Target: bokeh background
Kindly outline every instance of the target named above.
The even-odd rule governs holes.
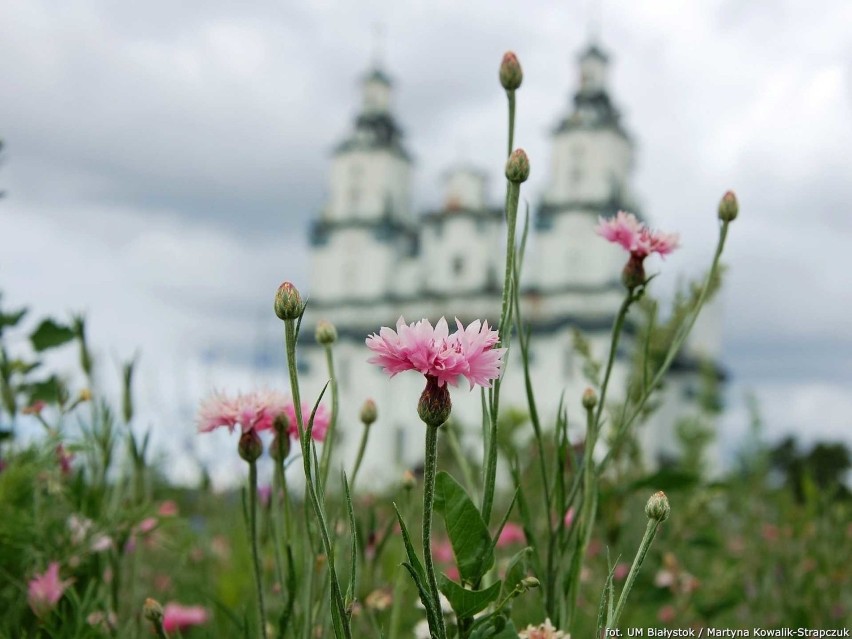
[[[611,92],[638,144],[634,183],[645,213],[658,227],[681,232],[683,249],[666,261],[658,290],[671,291],[679,278],[698,275],[709,261],[708,221],[723,191],[734,187],[742,205],[725,260],[732,267],[722,295],[725,319],[723,363],[730,375],[720,435],[731,453],[743,435],[747,395],[756,396],[771,440],[793,433],[804,443],[822,440],[852,441],[852,343],[848,248],[852,242],[852,39],[852,4],[845,1],[558,2],[494,3],[486,2],[234,3],[211,1],[120,3],[101,1],[0,0],[0,137],[4,142],[0,183],[0,284],[6,306],[32,306],[32,317],[86,310],[94,347],[102,359],[118,361],[139,351],[138,404],[141,420],[154,425],[155,442],[163,451],[202,446],[201,457],[215,454],[213,440],[197,443],[192,419],[197,399],[212,387],[284,380],[283,349],[271,350],[281,328],[270,307],[279,281],[289,278],[309,292],[307,225],[324,204],[330,150],[347,130],[359,104],[357,79],[378,55],[395,82],[395,109],[416,162],[415,208],[422,211],[439,204],[443,169],[463,159],[492,172],[492,201],[500,202],[506,102],[495,76],[502,52],[515,49],[525,69],[516,140],[531,156],[533,174],[524,193],[534,211],[548,173],[550,129],[565,111],[577,81],[575,55],[594,36],[612,58]],[[192,481],[198,468],[178,465],[174,478]]]

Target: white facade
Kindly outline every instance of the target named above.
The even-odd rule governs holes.
[[[443,209],[415,216],[411,204],[411,163],[391,111],[391,82],[381,71],[374,71],[364,79],[362,108],[351,135],[337,147],[332,161],[329,204],[311,231],[313,269],[309,309],[302,327],[300,366],[304,397],[315,397],[328,378],[323,351],[312,342],[315,322],[326,318],[336,325],[340,338],[335,347],[341,411],[339,426],[344,463],[349,468],[362,431],[357,415],[365,398],[375,399],[379,412],[365,460],[364,480],[376,483],[398,478],[402,471],[422,462],[424,428],[417,417],[416,405],[426,381],[414,371],[389,379],[379,368],[366,362],[370,355],[363,340],[382,326],[393,326],[401,315],[409,322],[427,318],[434,323],[442,316],[467,323],[480,317],[494,324],[499,318],[505,254],[505,228],[502,210],[486,205],[484,175],[463,167],[448,173]],[[539,411],[545,425],[552,424],[563,390],[575,438],[582,439],[579,398],[588,384],[582,373],[582,359],[573,350],[573,330],[583,330],[599,360],[608,354],[611,325],[624,293],[619,281],[626,254],[595,235],[596,218],[636,208],[630,197],[629,180],[633,164],[633,146],[607,93],[607,56],[592,46],[579,59],[581,79],[572,108],[553,133],[551,175],[537,215],[525,266],[522,313],[533,330],[531,368]],[[663,412],[640,436],[647,460],[670,452],[671,430],[695,376],[681,374],[670,385]],[[481,431],[480,393],[461,387],[452,392],[453,417],[472,439]],[[510,360],[501,392],[501,407],[527,408],[522,372],[516,351]],[[708,324],[709,339],[700,340],[703,354],[714,357],[718,351],[717,332]],[[628,366],[621,357],[614,372],[611,391],[623,389]]]

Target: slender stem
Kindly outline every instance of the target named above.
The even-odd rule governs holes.
[[[162,620],[155,620],[151,623],[153,625],[158,639],[169,639],[167,634],[164,628]]]
[[[712,263],[699,297],[688,320],[678,331],[674,337],[664,360],[654,377],[645,389],[630,415],[620,424],[616,439],[620,438],[640,414],[655,388],[657,388],[675,359],[695,323],[718,271],[719,262],[727,236],[729,222],[722,222],[719,239]],[[599,465],[599,473],[603,470],[612,458],[615,447],[611,447]]]
[[[438,427],[427,425],[426,430],[423,509],[422,540],[425,568],[430,591],[436,610],[435,616],[439,627],[430,629],[439,639],[446,639],[446,634],[431,549],[431,529],[437,465],[437,441]]]
[[[331,415],[328,428],[325,439],[320,468],[321,486],[322,493],[324,493],[327,482],[332,452],[334,445],[336,428],[339,409],[339,395],[337,378],[335,372],[332,349],[330,344],[324,345],[328,374],[330,383],[332,402]]]
[[[303,421],[295,353],[296,347],[296,329],[294,320],[285,320],[285,340],[290,382],[302,454],[306,484],[306,491],[311,502],[319,527],[323,547],[327,558],[331,585],[332,604],[336,607],[343,628],[344,638],[351,639],[351,629],[335,567],[334,552],[324,514],[323,508],[318,496],[314,479],[312,465],[313,456]]]
[[[251,545],[257,598],[259,621],[260,626],[259,631],[259,636],[266,639],[267,635],[266,628],[266,620],[261,568],[258,545],[257,526],[257,466],[255,461],[249,461],[249,514]]]
[[[614,612],[611,623],[607,625],[607,629],[616,627],[636,578],[644,560],[656,535],[660,522],[655,519],[649,519],[647,525],[645,533],[630,570],[627,577]]]
[[[371,427],[370,425],[365,423],[363,426],[362,434],[353,469],[350,482],[350,491],[354,493],[354,488],[358,472],[362,463]]]
[[[507,90],[508,108],[508,115],[509,119],[508,124],[508,147],[507,158],[513,151],[514,132],[515,110],[515,90]]]
[[[605,405],[605,401],[610,378],[613,369],[620,337],[629,308],[635,299],[633,291],[629,291],[622,303],[613,326],[609,356],[601,389],[596,412],[594,418],[594,423],[596,428],[600,427],[600,422]]]
[[[520,184],[507,180],[506,207],[507,234],[506,253],[506,264],[502,294],[501,313],[499,329],[500,347],[507,341],[506,333],[510,306],[514,268],[515,238],[515,231],[520,192]]]

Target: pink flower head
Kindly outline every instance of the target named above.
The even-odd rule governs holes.
[[[311,435],[314,440],[323,442],[330,422],[330,414],[326,406],[321,404],[318,407],[314,418]],[[294,403],[291,401],[285,405],[284,413],[288,420],[288,432],[294,439],[298,439],[299,435]],[[313,409],[313,404],[302,402],[301,410],[303,423],[303,428],[307,429],[311,413]]]
[[[613,571],[613,579],[616,581],[621,581],[626,578],[629,573],[630,569],[630,565],[623,562],[619,562],[615,567]]]
[[[222,393],[215,393],[203,401],[199,409],[197,420],[199,432],[209,432],[224,425],[232,432],[238,425],[242,432],[271,430],[277,417],[285,415],[288,421],[288,432],[293,436],[297,435],[295,412],[292,400],[284,394],[269,390],[261,390],[232,397]],[[314,419],[313,437],[321,442],[324,438],[329,422],[328,409],[321,404]],[[303,419],[306,425],[313,406],[303,403],[302,408]]]
[[[37,617],[42,617],[54,609],[66,589],[72,582],[71,580],[61,581],[59,577],[59,562],[51,562],[43,575],[35,574],[28,584],[28,601],[31,608]]]
[[[575,515],[575,511],[573,507],[572,507],[567,510],[565,514],[563,523],[565,528],[570,528],[574,521]]]
[[[526,538],[523,530],[521,526],[512,522],[507,522],[500,533],[496,545],[499,548],[503,548],[512,545],[524,543]]]
[[[186,606],[173,602],[169,602],[164,608],[164,612],[163,627],[166,632],[172,632],[185,629],[192,626],[201,625],[205,624],[209,619],[209,612],[203,606]]]
[[[177,516],[179,512],[178,504],[173,500],[164,500],[160,505],[158,509],[158,515],[162,517],[170,517]]]
[[[599,223],[595,230],[598,235],[611,242],[619,244],[636,258],[643,259],[652,253],[656,253],[662,256],[670,254],[679,244],[679,235],[650,230],[631,213],[619,211],[615,217],[607,219],[599,218]]]
[[[408,326],[400,316],[396,332],[386,327],[381,328],[379,334],[373,334],[366,339],[366,344],[376,355],[367,361],[382,367],[391,377],[403,371],[415,370],[429,377],[435,377],[440,387],[448,383],[457,387],[459,377],[464,376],[468,380],[471,390],[477,384],[483,387],[490,387],[492,381],[499,376],[505,349],[494,347],[499,340],[497,331],[490,329],[487,322],[474,321],[466,328],[457,320],[457,330],[451,335],[446,320],[443,316],[434,328],[426,318]]]

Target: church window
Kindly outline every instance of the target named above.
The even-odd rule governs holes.
[[[394,458],[396,462],[400,464],[404,463],[404,459],[406,438],[406,428],[398,426],[395,431],[394,448]]]
[[[453,275],[457,276],[461,275],[464,269],[464,258],[461,256],[455,256],[452,262]]]

